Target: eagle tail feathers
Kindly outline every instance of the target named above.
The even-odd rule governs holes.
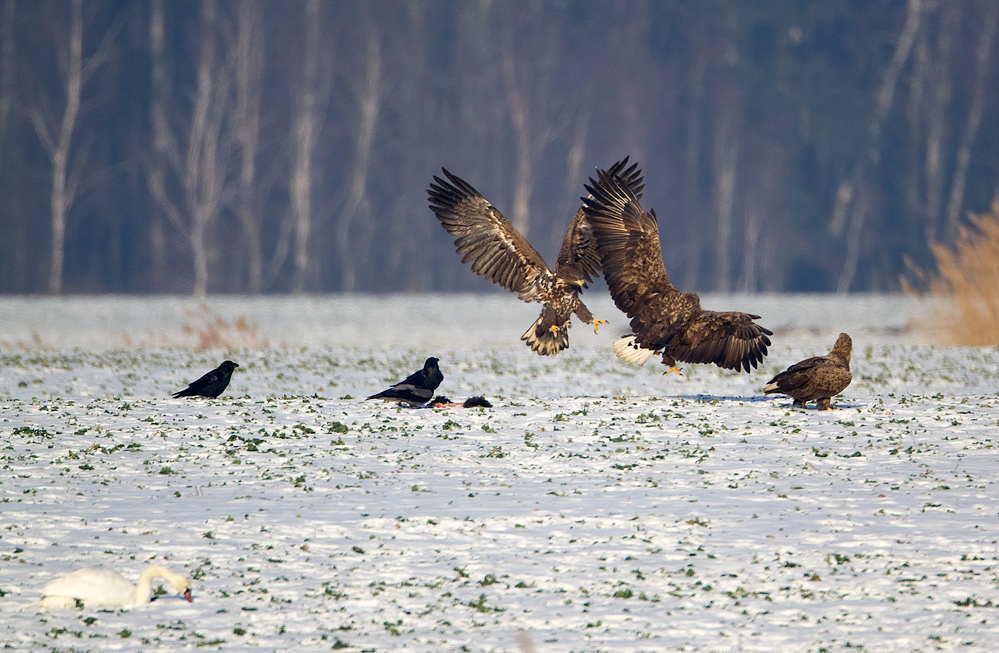
[[[541,315],[520,338],[527,343],[531,350],[541,355],[556,355],[569,346],[568,328],[569,322],[553,330],[549,327],[542,326],[544,314]]]
[[[614,341],[613,346],[613,350],[616,356],[624,361],[638,365],[642,365],[657,352],[643,347],[636,342],[636,335],[630,334]]]

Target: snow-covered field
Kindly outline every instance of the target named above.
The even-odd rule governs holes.
[[[931,306],[897,296],[707,296],[705,307],[754,311],[776,335],[764,368],[742,375],[693,364],[665,378],[657,361],[637,369],[613,358],[610,342],[627,329],[626,320],[604,296],[586,296],[593,313],[612,322],[598,333],[576,323],[570,350],[550,359],[535,356],[518,339],[539,310],[507,295],[207,299],[204,306],[185,298],[2,298],[0,307],[0,644],[15,650],[520,651],[988,651],[999,644],[999,349],[934,346],[916,326]],[[154,560],[193,579],[195,603],[172,594],[135,609],[38,611],[35,606],[47,581],[79,566],[106,566],[134,580]],[[854,337],[853,382],[829,412],[791,410],[790,399],[759,394],[769,377],[803,357],[826,353],[841,330]],[[409,409],[361,400],[420,367],[427,355],[439,356],[445,379],[438,391],[456,399],[484,393],[493,409]],[[229,389],[218,400],[174,400],[168,396],[226,358],[240,363]],[[230,347],[197,352],[197,336],[213,324]]]

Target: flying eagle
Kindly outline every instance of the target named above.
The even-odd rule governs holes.
[[[765,394],[777,393],[787,395],[794,399],[793,406],[803,408],[810,401],[815,401],[818,410],[830,410],[830,400],[849,386],[852,380],[852,375],[849,367],[852,348],[852,339],[845,333],[840,333],[834,347],[828,355],[809,358],[793,365],[773,378],[763,389]]]
[[[713,363],[722,368],[749,371],[762,361],[770,344],[771,331],[752,322],[760,316],[737,312],[716,312],[702,309],[697,294],[679,292],[670,281],[664,266],[656,213],[643,211],[638,196],[612,171],[598,170],[598,179],[585,186],[591,196],[583,199],[584,211],[593,231],[605,279],[615,304],[632,319],[630,325],[634,335],[622,339],[625,350],[638,348],[649,351],[638,353],[646,358],[653,352],[662,352],[662,362],[677,374],[676,362]]]
[[[543,303],[541,315],[521,337],[538,355],[555,355],[569,346],[568,331],[573,313],[596,330],[606,320],[596,320],[578,296],[585,285],[600,273],[600,264],[591,230],[585,220],[582,208],[578,210],[565,235],[554,271],[502,213],[494,207],[470,184],[442,168],[447,181],[436,176],[428,191],[430,207],[448,233],[455,238],[455,247],[463,262],[470,262],[472,271],[517,294],[522,301]],[[634,195],[639,196],[644,187],[640,171],[625,158],[610,169]]]

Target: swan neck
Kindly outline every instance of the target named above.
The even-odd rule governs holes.
[[[151,565],[142,572],[136,587],[135,604],[147,604],[151,602],[152,592],[152,582],[153,578],[165,578],[168,572],[164,567],[157,565]]]

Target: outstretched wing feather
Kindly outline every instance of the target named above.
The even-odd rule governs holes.
[[[586,218],[586,213],[582,205],[575,215],[564,237],[555,268],[557,276],[572,281],[583,280],[588,283],[600,274],[601,268],[600,257],[597,251],[597,244],[591,226]],[[644,177],[636,162],[628,166],[629,157],[626,157],[609,168],[606,174],[618,177],[637,199],[640,199],[644,186]]]
[[[773,332],[754,323],[756,316],[739,312],[720,312],[701,310],[692,319],[672,350],[677,360],[694,363],[713,363],[725,369],[749,371],[763,360],[771,343],[769,337]]]
[[[643,211],[637,196],[617,177],[598,171],[599,180],[585,186],[591,195],[583,200],[586,213],[595,235],[606,281],[615,304],[632,319],[631,326],[639,344],[648,348],[657,349],[665,345],[682,322],[682,317],[694,306],[699,306],[696,296],[680,293],[670,281],[663,262],[656,214]]]
[[[537,269],[548,270],[543,258],[523,237],[509,220],[468,183],[444,169],[446,180],[436,176],[428,191],[430,207],[448,233],[456,238],[455,243],[456,251],[475,273],[513,292],[520,292]]]

